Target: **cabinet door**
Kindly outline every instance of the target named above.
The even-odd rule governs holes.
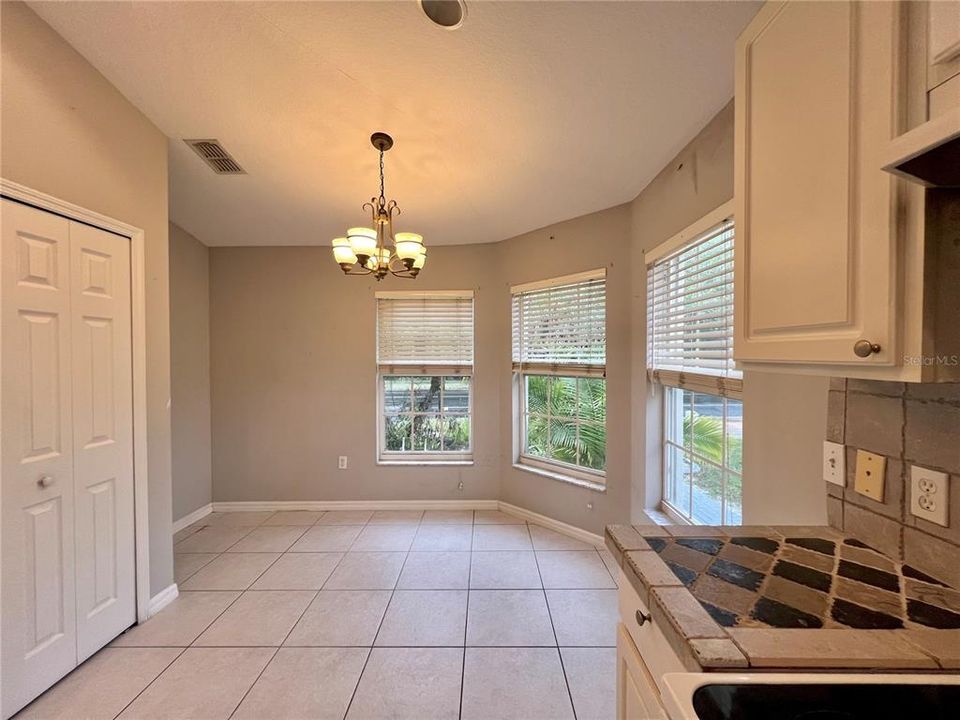
[[[617,720],[663,720],[666,716],[656,684],[651,676],[625,627],[621,622],[618,626],[617,647]]]
[[[742,361],[893,365],[899,358],[895,320],[897,303],[895,186],[893,178],[882,170],[878,155],[897,130],[894,97],[898,51],[894,34],[900,20],[896,3],[782,2],[766,4],[738,39],[736,53],[736,130],[735,357]],[[881,348],[864,359],[854,352],[854,344],[863,338]]]

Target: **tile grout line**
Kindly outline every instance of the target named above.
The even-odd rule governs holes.
[[[464,636],[462,654],[460,693],[458,712],[458,720],[462,720],[463,710],[463,699],[465,679],[465,667],[467,643],[467,635],[469,624],[469,611],[472,576],[473,544],[474,530],[476,526],[476,511],[471,512],[470,537],[470,542],[468,564],[468,575],[466,591],[466,602],[464,626]]]
[[[114,717],[114,720],[119,717],[144,693],[183,655],[188,648],[179,648],[180,652],[178,652],[162,670],[139,692],[127,703],[126,703]],[[41,694],[37,699],[44,696]]]
[[[570,703],[571,712],[574,720],[576,720],[576,710],[574,705],[568,677],[560,648],[555,626],[549,601],[543,581],[539,565],[539,558],[534,550],[534,556],[541,584],[541,589],[547,609],[548,618],[550,619],[551,627],[556,645],[555,647],[561,668],[568,694],[568,699]]]
[[[411,551],[408,548],[399,572],[392,588],[390,597],[378,624],[377,630],[372,640],[363,666],[359,674],[350,699],[344,712],[344,719],[348,716],[367,666],[373,650],[376,646],[376,641],[393,600],[401,576],[407,560]],[[420,516],[420,520],[417,525],[417,533],[419,531],[425,511],[423,511]],[[414,533],[414,538],[416,537],[416,533]],[[413,541],[411,540],[411,548]]]

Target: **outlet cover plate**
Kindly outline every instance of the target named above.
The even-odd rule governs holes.
[[[862,450],[858,450],[856,456],[856,470],[854,487],[855,491],[878,502],[883,502],[884,496],[884,484],[886,457]]]
[[[944,527],[948,527],[949,488],[947,474],[917,466],[911,466],[910,511],[913,516],[935,523]]]
[[[823,446],[823,480],[842,487],[845,486],[845,445],[828,441],[824,441]]]

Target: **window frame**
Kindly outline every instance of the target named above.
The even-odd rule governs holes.
[[[456,372],[426,371],[416,368],[402,369],[395,365],[389,372],[378,372],[377,380],[378,386],[377,420],[378,434],[378,464],[387,465],[460,465],[473,463],[474,434],[473,407],[474,394],[473,387],[473,373],[461,371]],[[448,415],[467,418],[469,426],[468,448],[463,451],[419,451],[415,450],[395,451],[386,449],[386,418],[385,387],[387,377],[432,378],[441,376],[441,387],[439,403],[439,409],[435,412],[420,413],[412,411],[397,414],[413,417],[417,415],[441,417]],[[448,377],[468,378],[468,408],[466,413],[443,413],[443,379]],[[411,382],[411,399],[414,391]]]
[[[517,463],[541,470],[549,474],[577,480],[596,486],[605,487],[606,481],[606,469],[600,470],[566,462],[565,461],[528,454],[525,450],[527,446],[527,422],[530,414],[526,406],[526,377],[550,377],[576,379],[587,378],[603,380],[606,388],[606,377],[584,373],[560,372],[553,373],[538,370],[529,372],[523,371],[514,373],[519,382],[519,419],[516,424],[519,432],[517,438],[518,448]],[[607,437],[607,424],[605,415],[603,425],[606,445]],[[577,422],[579,434],[579,422],[577,418],[568,418]]]
[[[668,499],[667,487],[670,480],[669,475],[671,464],[669,457],[671,446],[689,460],[695,457],[698,462],[705,463],[719,470],[722,478],[721,507],[721,521],[718,525],[736,525],[728,521],[727,513],[728,499],[727,493],[729,476],[739,477],[741,481],[741,525],[742,523],[742,483],[743,473],[742,464],[739,472],[729,466],[728,421],[728,402],[732,400],[742,404],[742,397],[729,393],[721,395],[697,389],[671,386],[663,386],[661,399],[659,403],[662,421],[661,428],[661,458],[662,476],[660,509],[676,520],[687,524],[696,525],[693,510],[693,487],[694,481],[691,461],[691,471],[688,475],[687,484],[689,491],[689,508],[685,512]],[[693,447],[687,448],[670,439],[669,425],[674,418],[668,406],[671,402],[671,391],[685,391],[689,391],[695,395],[705,395],[721,400],[723,404],[722,424],[723,446],[723,464],[718,464],[713,460],[695,451]],[[695,401],[691,411],[696,412]]]
[[[727,463],[727,400],[743,401],[743,374],[737,369],[728,367],[719,373],[707,372],[700,373],[694,370],[659,369],[651,367],[649,327],[650,297],[647,295],[647,330],[646,355],[648,382],[658,388],[663,397],[648,405],[648,422],[660,429],[659,451],[654,460],[647,463],[647,477],[660,475],[660,497],[657,507],[678,523],[695,524],[692,515],[692,473],[690,477],[691,496],[689,513],[684,513],[667,501],[670,463],[668,455],[672,446],[685,456],[693,456],[693,448],[688,449],[668,439],[670,391],[675,389],[713,396],[724,400],[723,428],[724,438],[724,462]],[[736,244],[736,225],[734,215],[734,201],[730,199],[661,244],[646,253],[645,262],[648,273],[653,266],[668,259],[709,236],[722,226],[732,223],[733,240]],[[696,458],[719,468],[723,474],[722,520],[727,523],[727,476],[731,473],[741,478],[741,522],[742,518],[742,480],[743,476],[742,457],[740,472],[721,466],[697,453]],[[731,309],[736,314],[736,306]]]
[[[526,406],[526,381],[528,377],[590,378],[603,379],[606,387],[606,341],[607,271],[605,267],[592,270],[518,285],[510,287],[512,317],[517,296],[530,292],[594,281],[602,279],[604,284],[604,364],[594,364],[551,362],[525,362],[523,357],[519,357],[512,338],[511,345],[512,370],[516,411],[514,415],[514,467],[602,492],[606,490],[606,469],[598,470],[555,459],[531,455],[526,452],[529,413]],[[608,422],[605,414],[603,425],[605,443],[608,447]]]
[[[471,310],[470,360],[447,362],[436,364],[407,361],[384,361],[380,356],[380,320],[376,320],[377,371],[376,408],[376,465],[472,465],[475,446],[474,399],[476,323],[475,294],[473,290],[435,290],[431,291],[389,292],[377,292],[375,296],[378,309],[380,300],[433,299],[469,299]],[[387,377],[460,377],[468,379],[468,408],[466,413],[451,413],[457,417],[467,417],[469,428],[469,448],[465,451],[418,451],[414,450],[394,451],[386,450],[386,418],[385,387]],[[435,413],[417,413],[412,411],[398,414],[414,416],[418,415],[442,417],[443,380],[441,381],[440,409]],[[414,387],[411,383],[411,401]]]

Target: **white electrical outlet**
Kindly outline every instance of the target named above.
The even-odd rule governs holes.
[[[338,469],[344,470],[348,468],[348,456],[338,456]]]
[[[947,527],[948,523],[949,489],[947,474],[917,466],[911,466],[911,492],[910,496],[911,514],[922,519]]]
[[[824,441],[823,448],[823,479],[828,482],[841,486],[845,486],[845,448],[843,444],[836,443],[828,441]]]

